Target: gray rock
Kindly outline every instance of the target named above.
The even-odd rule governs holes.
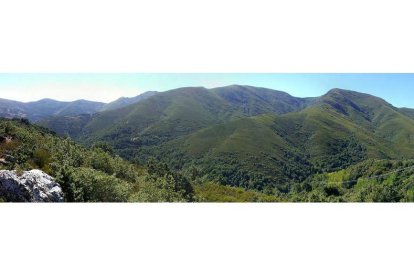
[[[16,175],[16,171],[0,170],[0,197],[9,202],[63,202],[64,199],[62,190],[59,184],[55,182],[52,177],[40,170],[33,170],[24,172],[21,176]]]

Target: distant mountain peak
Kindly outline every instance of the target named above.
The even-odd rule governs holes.
[[[59,101],[49,98],[44,98],[36,101],[32,101],[28,103],[49,103],[62,102],[64,101]]]
[[[32,121],[38,121],[51,116],[76,115],[87,113],[88,114],[96,113],[104,104],[99,102],[95,102],[84,100],[79,100],[71,102],[58,101],[52,99],[46,98],[37,101],[27,102],[21,102],[4,100],[0,100],[0,117],[11,118],[27,118]]]
[[[322,97],[326,96],[339,95],[346,97],[357,97],[362,98],[360,97],[367,98],[371,98],[380,99],[384,101],[385,102],[384,100],[380,98],[373,95],[352,90],[343,89],[339,88],[334,88],[332,89],[331,89],[324,95]]]
[[[155,95],[159,93],[160,92],[154,91],[147,91],[132,97],[121,97],[116,100],[105,105],[104,105],[100,111],[105,111],[117,109],[133,104],[146,99]]]
[[[184,87],[172,89],[165,92],[192,92],[203,91],[207,91],[208,89],[202,86],[187,86],[189,87]]]

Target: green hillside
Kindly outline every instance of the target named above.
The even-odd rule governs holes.
[[[49,117],[42,120],[39,124],[47,126],[47,128],[52,130],[57,133],[61,136],[74,138],[75,139],[81,136],[83,132],[84,125],[88,123],[93,115],[89,114],[82,114],[84,115],[70,116],[63,116]]]
[[[181,88],[157,94],[139,102],[119,109],[97,113],[86,121],[82,120],[84,125],[80,126],[69,121],[81,121],[75,116],[49,118],[39,123],[61,134],[70,133],[72,137],[89,145],[97,140],[104,140],[112,144],[120,153],[123,149],[135,148],[142,145],[157,145],[188,134],[203,128],[243,117],[269,113],[281,114],[304,108],[313,99],[302,99],[293,97],[283,92],[262,88],[234,86],[212,89],[207,89],[200,87],[193,87]],[[70,127],[63,130],[57,126],[64,121],[66,126]],[[127,151],[124,151],[125,156],[129,157]],[[74,129],[69,128],[73,125]]]
[[[414,160],[397,161],[393,160],[367,160],[342,170],[334,172],[314,175],[302,183],[294,185],[287,197],[290,201],[327,202],[414,202]]]
[[[18,174],[24,171],[34,169],[40,169],[52,176],[61,186],[63,190],[65,201],[70,202],[192,202],[196,201],[239,202],[270,202],[281,201],[280,197],[266,195],[256,191],[249,191],[239,188],[228,188],[216,183],[205,183],[191,180],[182,174],[170,170],[166,164],[151,159],[144,167],[127,161],[116,155],[106,143],[96,143],[92,148],[88,149],[67,138],[62,138],[47,129],[31,124],[26,120],[14,119],[0,119],[0,170],[16,170]],[[4,201],[0,197],[0,202]]]
[[[24,120],[16,120],[0,119],[0,169],[15,170],[19,173],[25,170],[40,169],[54,177],[62,187],[65,200],[71,202],[106,202],[153,201],[195,201],[194,189],[187,179],[179,174],[171,171],[163,164],[156,162],[151,162],[148,167],[141,167],[124,160],[111,152],[110,148],[106,144],[98,143],[91,150],[78,145],[71,140],[61,138],[43,128],[35,126]]]
[[[154,156],[167,163],[174,169],[186,171],[195,168],[203,179],[246,188],[262,190],[268,187],[276,187],[281,191],[287,192],[291,183],[301,182],[314,173],[341,169],[369,158],[388,158],[393,159],[414,157],[413,145],[414,121],[384,101],[366,94],[336,89],[317,99],[313,99],[308,107],[299,111],[278,115],[274,112],[266,115],[230,119],[223,123],[213,123],[209,126],[155,145],[142,143],[135,146],[128,144],[117,144],[127,148],[118,148],[119,152],[125,152],[142,162]],[[155,134],[152,127],[150,134]]]
[[[110,144],[116,153],[142,165],[153,157],[167,164],[173,169],[201,182],[214,182],[252,190],[288,193],[296,183],[301,183],[313,175],[340,170],[361,162],[372,159],[404,160],[414,158],[414,121],[409,111],[396,108],[380,98],[367,94],[337,89],[333,89],[321,97],[304,99],[293,97],[286,93],[269,89],[235,85],[220,88],[208,89],[197,87],[182,88],[156,94],[147,99],[120,109],[102,112],[88,116],[55,117],[41,123],[61,134],[67,135],[88,146],[100,141]]]

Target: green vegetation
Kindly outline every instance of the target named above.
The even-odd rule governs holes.
[[[91,149],[87,149],[66,138],[61,138],[44,128],[32,125],[25,120],[16,120],[0,119],[0,137],[4,138],[0,145],[0,157],[3,161],[0,168],[19,171],[34,169],[40,169],[53,176],[63,189],[66,201],[73,202],[116,202],[139,201],[193,201],[194,195],[191,184],[179,173],[172,172],[163,164],[151,164],[148,169],[131,163],[111,154],[111,150],[106,144],[98,143]]]
[[[205,202],[289,202],[293,201],[324,202],[414,202],[414,161],[377,160],[369,159],[336,171],[314,174],[303,181],[286,185],[284,191],[269,185],[260,188],[247,186],[231,187],[206,180],[205,175],[195,166],[189,167],[181,174],[170,169],[166,164],[151,159],[145,167],[133,164],[113,154],[113,150],[108,144],[100,142],[88,150],[67,138],[61,138],[44,128],[32,125],[24,120],[14,120],[0,119],[0,137],[4,138],[0,145],[0,157],[4,160],[0,169],[13,169],[20,171],[39,168],[51,175],[61,184],[67,202],[190,202],[194,201]]]
[[[12,142],[0,145],[3,152],[12,152],[13,161],[2,166],[21,170],[40,168],[53,176],[61,183],[68,201],[135,201],[158,202],[168,201],[185,202],[197,201],[242,202],[273,202],[296,201],[353,202],[414,201],[410,165],[414,157],[414,112],[410,109],[398,109],[381,99],[367,94],[335,89],[320,97],[303,99],[293,97],[283,92],[260,88],[238,85],[212,89],[196,87],[182,88],[162,93],[155,93],[130,105],[123,105],[137,99],[121,99],[113,104],[123,108],[85,115],[46,118],[40,124],[84,145],[80,146],[68,138],[60,138],[44,129],[30,125],[27,121],[3,121],[3,134],[13,136]]]
[[[303,183],[294,185],[288,197],[293,201],[328,202],[412,202],[414,193],[414,161],[410,160],[403,161],[383,160],[368,160],[336,172],[314,175]]]
[[[414,121],[388,105],[374,98],[372,102],[375,108],[365,106],[365,95],[358,96],[362,99],[359,104],[348,102],[342,94],[333,92],[307,108],[298,112],[281,115],[269,114],[242,118],[204,128],[187,135],[162,144],[156,147],[146,146],[131,148],[130,152],[135,152],[137,159],[141,161],[150,156],[156,156],[176,170],[185,171],[192,166],[196,167],[206,180],[250,189],[264,190],[266,186],[276,187],[281,192],[286,193],[291,185],[302,182],[314,174],[339,170],[368,159],[407,159],[414,158]],[[333,105],[332,96],[336,99]]]
[[[196,194],[199,201],[204,202],[279,202],[283,201],[282,197],[261,193],[257,191],[251,190],[246,190],[242,188],[232,187],[216,184],[211,182],[207,182],[207,183],[200,185],[195,186]]]
[[[200,129],[216,124],[223,123],[236,118],[270,113],[281,114],[302,109],[309,100],[293,97],[283,92],[262,88],[257,88],[245,86],[232,86],[210,90],[200,87],[194,87],[182,88],[156,94],[140,102],[119,109],[102,112],[81,121],[76,116],[51,118],[39,123],[44,126],[54,130],[59,134],[71,133],[72,138],[84,140],[87,145],[99,140],[105,140],[109,142],[119,151],[124,153],[125,157],[129,157],[129,151],[121,151],[125,149],[130,149],[142,146],[153,146],[193,132]],[[66,123],[67,129],[55,128],[64,121],[78,121],[81,125],[77,123]]]

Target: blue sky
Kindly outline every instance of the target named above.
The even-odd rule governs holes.
[[[163,91],[175,88],[189,86],[203,86],[209,88],[234,84],[241,84],[271,88],[284,91],[294,96],[303,97],[320,96],[332,88],[343,88],[368,93],[378,96],[399,107],[405,106],[414,108],[414,74],[307,74],[282,74],[256,73],[252,74],[206,73],[186,73],[162,74],[158,73],[138,74],[61,74],[55,73],[53,74],[0,74],[0,98],[4,98],[22,101],[31,101],[46,98],[51,98],[59,100],[67,100],[84,99],[108,102],[123,96],[131,97],[150,90]]]

